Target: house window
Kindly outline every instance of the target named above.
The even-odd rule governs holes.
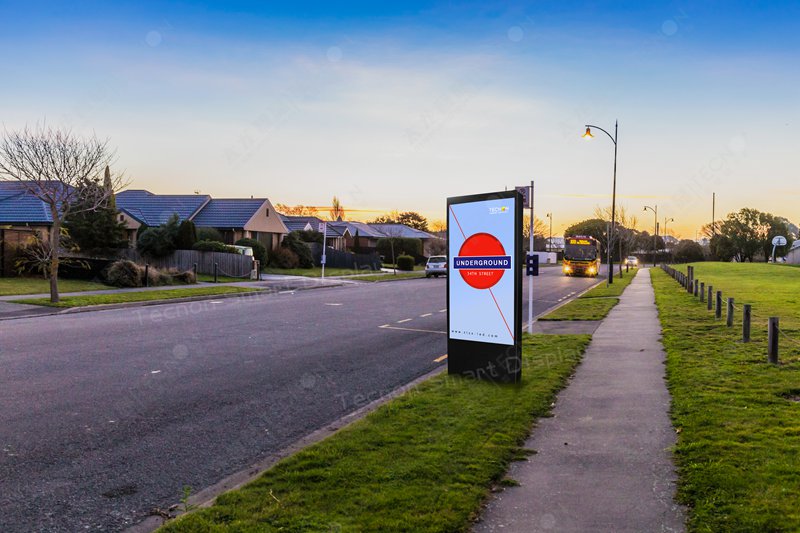
[[[266,217],[269,217],[269,208],[267,208],[266,207],[265,212]]]
[[[124,215],[120,214],[119,216],[119,220],[120,222],[124,222]]]

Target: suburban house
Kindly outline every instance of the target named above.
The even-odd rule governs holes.
[[[412,238],[421,239],[423,246],[423,255],[428,256],[432,255],[431,247],[434,242],[442,240],[437,237],[429,233],[409,227],[405,225],[396,223],[392,224],[380,224],[370,223],[369,226],[380,233],[385,237],[406,238]]]
[[[265,198],[233,199],[214,199],[207,195],[157,195],[145,190],[127,190],[116,194],[116,204],[120,214],[120,220],[126,224],[129,240],[134,244],[139,232],[143,227],[153,227],[165,223],[175,213],[180,220],[192,220],[198,228],[213,228],[221,232],[226,243],[231,244],[242,238],[250,238],[258,240],[269,250],[276,248],[288,231],[269,200]]]
[[[289,232],[294,231],[318,231],[322,223],[326,222],[326,245],[331,248],[342,251],[349,249],[348,242],[353,240],[346,225],[341,222],[336,222],[326,221],[314,216],[296,216],[280,215]]]
[[[14,249],[31,241],[37,232],[42,238],[47,238],[53,221],[48,205],[28,192],[24,184],[18,182],[0,181],[0,276],[8,275],[13,268]]]

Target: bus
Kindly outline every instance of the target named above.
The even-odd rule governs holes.
[[[586,236],[571,236],[565,238],[563,264],[562,271],[567,276],[587,276],[596,277],[599,272],[600,263],[599,244],[597,240],[592,237]]]

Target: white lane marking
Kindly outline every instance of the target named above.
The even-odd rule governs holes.
[[[222,301],[218,300],[213,300],[209,303],[214,304],[218,304],[223,303]]]
[[[421,329],[410,328],[400,327],[388,325],[380,326],[380,328],[384,329],[388,329],[406,331],[419,332],[428,333],[443,334],[447,333],[444,331],[429,330]]]
[[[341,306],[344,304],[340,303],[325,303],[325,305],[332,306]]]
[[[161,370],[155,370],[151,371],[151,374],[157,374],[161,372]]]
[[[403,323],[413,320],[410,318],[406,319],[405,319],[397,321],[398,325],[399,323]]]
[[[295,291],[291,290],[287,290],[289,291],[279,291],[278,294],[294,294]]]
[[[447,359],[448,355],[446,354],[443,355],[435,359],[434,358],[434,362],[438,362],[437,363],[441,362],[446,359]]]
[[[429,317],[427,316],[432,316],[433,313],[428,313],[420,315],[420,318]]]
[[[447,309],[442,309],[437,312],[442,313],[443,313],[447,311]]]

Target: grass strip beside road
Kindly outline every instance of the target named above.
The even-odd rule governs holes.
[[[404,272],[398,271],[398,274],[389,273],[360,276],[354,279],[359,281],[376,282],[396,281],[400,280],[425,278],[424,272]]]
[[[23,277],[6,277],[0,279],[0,296],[6,296],[49,293],[50,289],[49,280],[43,278]],[[77,292],[110,289],[115,288],[103,284],[89,281],[66,279],[59,279],[58,283],[60,292]]]
[[[532,335],[523,339],[523,381],[517,385],[498,385],[443,374],[433,378],[330,437],[282,461],[243,488],[221,495],[213,506],[190,513],[164,526],[161,532],[212,531],[403,531],[436,532],[469,530],[492,486],[502,480],[510,462],[526,457],[521,447],[535,420],[549,413],[555,394],[565,385],[591,338],[587,335]]]
[[[624,274],[623,278],[615,277],[614,282],[610,285],[605,282],[593,288],[578,298],[558,308],[539,319],[545,321],[586,320],[602,320],[619,301],[619,297],[631,282],[636,274],[636,269]]]
[[[296,268],[290,269],[270,268],[266,268],[261,271],[266,274],[279,275],[301,276],[310,277],[321,277],[322,270],[321,267],[314,267],[312,268]],[[325,277],[340,276],[346,276],[368,274],[375,271],[367,269],[352,269],[344,268],[326,267],[325,272]]]
[[[724,320],[714,320],[714,314],[660,269],[651,269],[667,358],[667,380],[672,397],[671,418],[679,434],[675,454],[679,473],[678,499],[690,507],[689,530],[698,532],[725,531],[800,531],[800,424],[800,353],[796,348],[780,357],[784,363],[776,366],[766,363],[766,328],[754,324],[751,343],[741,343],[741,327],[727,328]],[[749,293],[750,279],[758,269],[742,268],[737,265],[711,266],[702,274],[699,264],[696,271],[699,279],[711,279],[712,270],[732,290],[749,294],[754,305],[769,314],[772,299],[784,300],[800,293],[800,273],[793,279],[762,279],[760,290]],[[793,311],[796,317],[800,306],[781,302],[783,312]]]
[[[12,301],[14,303],[38,305],[62,308],[82,307],[86,306],[164,300],[201,296],[223,295],[236,293],[257,292],[259,289],[225,286],[214,286],[212,287],[201,287],[181,289],[142,291],[134,291],[109,294],[72,296],[64,297],[57,303],[50,302],[48,298],[22,299]]]

